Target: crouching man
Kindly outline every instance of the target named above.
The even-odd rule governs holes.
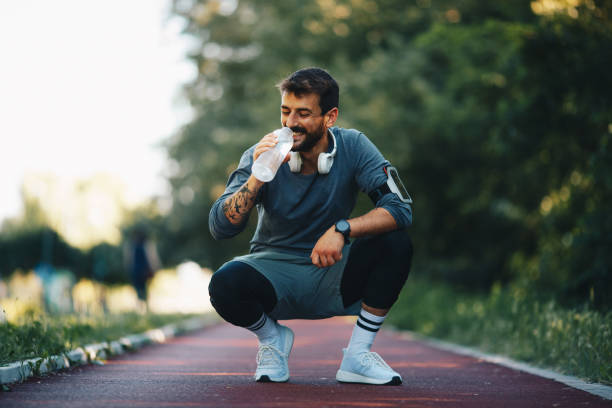
[[[257,208],[258,222],[249,254],[229,261],[213,274],[209,288],[211,303],[226,321],[252,331],[259,339],[255,380],[261,382],[286,382],[289,378],[288,359],[295,339],[292,330],[277,321],[292,319],[318,319],[341,315],[358,315],[357,321],[336,376],[339,382],[400,385],[403,379],[376,353],[370,351],[374,339],[389,310],[397,299],[409,273],[412,255],[412,243],[405,230],[412,222],[411,200],[395,170],[368,138],[362,132],[334,127],[338,114],[339,89],[335,80],[323,69],[309,68],[295,72],[279,84],[281,99],[281,124],[293,130],[293,146],[274,178],[265,184],[251,173],[252,164],[262,153],[274,147],[278,141],[273,133],[267,135],[243,154],[238,167],[230,176],[225,191],[212,207],[209,220],[210,231],[216,239],[229,238],[242,231],[253,208]],[[364,215],[349,219],[359,190],[368,193],[376,207]]]

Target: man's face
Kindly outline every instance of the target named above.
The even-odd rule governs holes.
[[[281,100],[281,124],[292,129],[294,141],[292,151],[305,152],[309,151],[313,148],[326,132],[326,115],[322,115],[319,103],[319,96],[316,94],[306,94],[299,97],[292,93],[283,92]]]

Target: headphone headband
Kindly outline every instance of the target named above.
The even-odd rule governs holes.
[[[332,152],[328,153],[324,153],[330,155],[332,158],[335,157],[337,150],[337,146],[336,139],[333,133],[330,129],[328,129],[328,133],[331,135],[333,142],[333,147]]]

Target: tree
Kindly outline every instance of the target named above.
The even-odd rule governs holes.
[[[494,281],[524,280],[529,285],[563,295],[573,292],[581,299],[602,276],[609,276],[610,260],[601,250],[608,243],[600,239],[609,221],[604,205],[610,193],[607,162],[610,115],[610,77],[605,70],[611,62],[610,2],[587,1],[551,12],[538,12],[539,2],[524,1],[493,3],[474,1],[461,2],[336,0],[303,3],[292,0],[276,4],[258,0],[244,0],[237,3],[216,1],[176,2],[174,12],[187,20],[186,31],[199,42],[190,56],[200,73],[185,90],[198,115],[168,142],[168,151],[177,168],[172,179],[174,206],[165,224],[177,257],[189,256],[213,267],[247,250],[252,228],[230,242],[214,242],[208,233],[208,212],[243,151],[278,125],[278,93],[272,85],[299,67],[314,66],[326,67],[341,84],[340,126],[362,129],[401,173],[415,199],[415,223],[412,229],[416,244],[416,270],[472,288],[488,289]],[[575,229],[566,262],[546,262],[569,248],[554,246]],[[371,204],[363,197],[356,212],[366,211]]]

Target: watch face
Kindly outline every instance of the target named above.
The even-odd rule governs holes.
[[[343,233],[349,230],[350,228],[350,224],[345,220],[341,220],[336,224],[336,228],[341,232]]]

